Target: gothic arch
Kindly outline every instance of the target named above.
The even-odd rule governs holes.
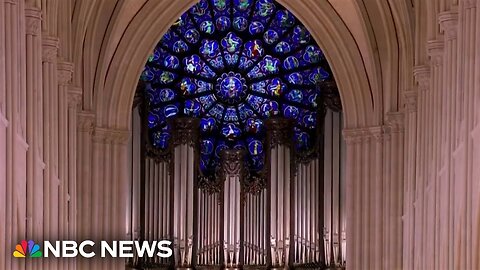
[[[96,126],[125,130],[129,129],[130,110],[139,76],[148,56],[162,36],[178,16],[197,1],[175,1],[164,0],[160,1],[147,1],[131,21],[118,45],[106,72],[103,89],[96,89],[95,96],[95,111],[97,119]],[[374,109],[382,106],[374,106],[373,100],[382,100],[374,98],[362,59],[361,54],[351,34],[331,5],[325,1],[301,0],[294,3],[282,0],[278,2],[293,12],[309,29],[331,64],[334,75],[337,80],[345,114],[344,128],[366,127],[378,125],[375,119],[381,119],[378,115],[381,111]]]

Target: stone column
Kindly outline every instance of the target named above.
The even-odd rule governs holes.
[[[291,151],[293,132],[293,125],[291,120],[280,118],[271,118],[266,121],[267,133],[268,160],[269,172],[268,180],[269,196],[270,235],[271,261],[272,267],[279,269],[288,268],[290,261],[290,242],[292,241],[290,220],[291,208],[291,190],[292,186],[291,182]]]
[[[0,150],[4,156],[5,163],[0,164],[5,169],[6,180],[4,197],[5,201],[5,236],[4,249],[5,254],[9,254],[12,247],[16,245],[18,240],[25,237],[26,229],[26,181],[27,152],[28,146],[26,139],[26,117],[25,52],[25,27],[24,2],[15,0],[4,0],[3,5],[3,23],[2,27],[5,31],[4,43],[1,47],[5,50],[4,65],[5,76],[4,78],[5,86],[2,96],[4,120],[0,126],[7,126],[4,135],[6,147]],[[25,267],[25,261],[13,260],[11,256],[5,255],[5,262],[4,269],[15,269]]]
[[[77,189],[75,195],[77,198],[77,224],[78,228],[77,235],[78,239],[91,239],[93,235],[91,212],[94,206],[92,203],[91,194],[93,190],[92,185],[92,151],[93,133],[95,120],[95,116],[91,113],[84,111],[79,111],[77,114],[77,141],[76,145],[77,149],[76,161],[77,169],[76,176],[79,180],[77,183]],[[90,269],[90,260],[78,259],[77,264],[79,269]]]
[[[423,255],[426,250],[426,228],[425,224],[426,216],[423,212],[426,207],[426,198],[425,193],[426,181],[424,173],[426,167],[425,158],[426,149],[425,145],[426,135],[424,130],[427,122],[426,115],[426,110],[424,105],[426,97],[426,93],[430,87],[430,67],[426,65],[422,65],[414,67],[414,76],[418,86],[417,99],[417,117],[415,163],[415,177],[413,201],[414,214],[414,218],[413,249],[413,259],[414,269],[425,269],[425,265],[427,261]],[[408,131],[411,127],[409,122]],[[408,234],[408,227],[407,229],[407,236]]]
[[[199,120],[195,118],[179,117],[171,120],[171,125],[173,133],[173,198],[173,229],[174,251],[175,266],[184,269],[191,269],[192,265],[194,237],[194,214],[195,210],[194,197],[195,184],[197,165],[198,144]]]
[[[478,224],[475,223],[473,210],[479,202],[473,198],[478,197],[478,174],[474,173],[480,160],[474,158],[474,153],[478,147],[478,140],[474,143],[475,114],[480,111],[479,107],[480,103],[476,97],[480,97],[479,93],[478,72],[480,70],[476,63],[479,64],[480,54],[478,48],[480,40],[476,42],[474,38],[479,38],[477,21],[480,24],[480,16],[477,9],[478,0],[465,0],[459,2],[459,19],[458,39],[460,42],[458,48],[458,57],[463,60],[457,81],[457,89],[463,92],[463,111],[464,119],[461,128],[463,131],[462,137],[464,141],[463,151],[459,152],[456,159],[459,167],[463,167],[464,172],[463,176],[466,181],[464,188],[465,192],[465,196],[458,196],[456,209],[458,209],[460,219],[455,229],[456,235],[454,248],[459,251],[459,255],[455,257],[454,267],[460,269],[477,269],[480,265],[474,265],[473,258],[479,254],[479,249],[475,246],[474,242],[476,232],[470,228],[478,228]]]
[[[245,150],[224,149],[221,154],[221,163],[220,172],[217,177],[224,180],[223,189],[223,221],[224,263],[225,269],[239,269],[242,259],[240,258],[241,232],[241,184],[246,175],[245,158],[246,153]]]
[[[43,230],[43,202],[44,198],[43,193],[43,172],[45,165],[43,158],[43,126],[42,71],[42,49],[41,26],[41,10],[29,6],[25,11],[26,19],[26,60],[27,64],[26,77],[27,78],[26,85],[27,89],[26,96],[27,130],[26,128],[27,141],[29,148],[27,154],[27,234],[30,238],[40,242],[44,239]],[[37,263],[27,262],[29,269],[40,269],[40,265]]]
[[[403,234],[402,223],[403,205],[404,175],[404,117],[403,113],[397,112],[392,112],[387,114],[385,126],[383,127],[384,131],[384,137],[385,159],[388,163],[385,164],[385,176],[384,181],[386,185],[385,190],[385,209],[384,213],[385,217],[385,229],[387,230],[385,251],[387,252],[386,257],[386,269],[395,269],[402,266],[402,238]],[[375,208],[373,204],[370,207]]]
[[[92,178],[90,193],[85,195],[91,200],[91,208],[86,209],[90,213],[84,218],[91,219],[91,224],[89,237],[97,243],[102,240],[110,241],[115,240],[127,240],[127,226],[126,221],[128,214],[128,201],[124,200],[128,197],[129,190],[128,163],[128,140],[130,133],[126,130],[122,130],[111,128],[96,127],[93,134],[92,161]],[[123,269],[126,261],[115,258],[106,258],[104,259],[95,259],[90,261],[90,267],[94,269]]]
[[[415,269],[414,262],[415,248],[415,232],[416,228],[415,223],[415,202],[416,196],[415,192],[416,186],[416,180],[415,171],[417,166],[416,161],[417,126],[417,107],[418,89],[416,89],[404,92],[405,108],[404,107],[405,130],[405,135],[404,176],[405,174],[404,189],[403,234],[403,267],[409,269]]]
[[[73,64],[65,62],[59,62],[57,66],[58,84],[58,111],[56,112],[58,124],[58,165],[59,193],[58,204],[59,210],[58,221],[59,225],[58,230],[59,239],[70,239],[70,235],[68,234],[69,218],[69,181],[68,173],[69,165],[68,159],[69,145],[68,122],[69,118],[68,111],[68,92],[73,73]],[[68,269],[68,260],[59,260],[59,269]]]
[[[68,215],[68,225],[66,235],[67,239],[74,239],[78,240],[81,239],[77,233],[77,226],[79,210],[78,207],[79,207],[77,194],[80,183],[85,179],[81,179],[77,183],[77,166],[78,156],[77,147],[78,143],[77,139],[78,135],[78,110],[80,109],[82,89],[70,87],[68,90],[68,127],[67,132],[68,154],[67,158],[68,162],[68,179],[66,193],[67,191],[68,209],[67,207]],[[68,260],[68,269],[72,270],[76,269],[77,261],[75,260]]]
[[[447,126],[442,123],[447,120],[451,99],[450,93],[444,93],[449,89],[444,88],[444,80],[446,76],[444,72],[444,36],[439,36],[438,39],[429,41],[427,46],[428,54],[430,58],[431,71],[430,82],[431,88],[424,92],[424,102],[422,105],[425,109],[425,126],[423,126],[424,140],[424,161],[425,167],[423,167],[425,180],[426,210],[424,216],[426,224],[425,232],[426,236],[426,269],[437,269],[442,267],[439,254],[442,247],[445,235],[441,235],[440,230],[442,233],[449,234],[444,229],[447,225],[448,216],[446,215],[448,211],[445,207],[445,203],[441,197],[440,188],[445,188],[448,184],[450,161],[447,154],[452,150],[448,142],[444,141],[447,137],[445,134],[446,130],[441,128]]]
[[[59,210],[59,195],[58,190],[59,186],[58,163],[58,86],[57,63],[58,39],[53,37],[43,36],[42,42],[43,50],[42,60],[43,64],[42,68],[43,72],[43,109],[44,153],[44,160],[46,164],[44,172],[44,198],[43,202],[44,214],[44,238],[53,241],[59,239]],[[49,269],[58,270],[58,261],[52,261],[49,264]]]
[[[343,130],[346,143],[346,169],[347,219],[348,224],[346,233],[347,245],[347,267],[354,269],[401,269],[400,265],[393,265],[395,252],[401,253],[401,245],[394,246],[394,239],[389,238],[389,233],[393,225],[391,221],[400,218],[400,213],[386,212],[392,203],[389,199],[399,192],[394,187],[395,179],[386,179],[391,176],[384,175],[388,171],[385,166],[390,165],[384,160],[390,160],[390,152],[384,148],[384,126]]]
[[[444,152],[439,155],[447,157],[445,161],[439,163],[446,169],[440,168],[440,186],[438,195],[440,203],[440,219],[442,221],[439,233],[440,243],[439,262],[438,266],[445,266],[449,268],[454,268],[455,258],[454,244],[455,242],[455,230],[460,230],[454,228],[454,222],[457,221],[461,222],[461,217],[455,214],[455,196],[466,193],[466,183],[462,168],[464,162],[463,157],[463,149],[459,148],[462,129],[460,125],[463,117],[463,100],[461,97],[463,90],[458,87],[458,77],[457,72],[459,68],[458,49],[458,14],[457,10],[450,10],[439,14],[438,18],[440,27],[444,34],[444,63],[443,84],[441,84],[443,95],[446,100],[445,107],[441,108],[442,111],[446,111],[446,118],[444,118],[441,138],[444,143]]]

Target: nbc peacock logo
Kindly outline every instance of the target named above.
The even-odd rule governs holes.
[[[26,257],[35,258],[39,258],[43,256],[39,245],[34,242],[35,241],[29,240],[28,242],[24,240],[20,242],[22,243],[16,245],[16,248],[14,252],[13,251],[13,256],[17,258],[28,258]]]

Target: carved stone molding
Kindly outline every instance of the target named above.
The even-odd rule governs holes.
[[[361,143],[367,132],[366,129],[358,128],[360,129],[349,129],[343,130],[343,136],[345,141],[347,145],[352,145]]]
[[[41,10],[34,8],[27,8],[26,10],[25,8],[26,26],[26,34],[29,35],[38,36],[41,32],[41,18],[42,20],[41,14]]]
[[[441,30],[443,31],[447,40],[451,40],[457,38],[458,26],[458,12],[456,11],[446,11],[448,12],[443,12],[439,14],[438,18]]]
[[[59,39],[55,37],[45,36],[42,39],[42,51],[43,49],[42,56],[42,61],[52,63],[56,61],[58,53],[59,43]]]
[[[403,132],[404,128],[404,114],[399,112],[391,112],[387,114],[385,124],[386,129],[385,130],[386,133],[398,133]]]
[[[417,91],[412,90],[410,91],[406,91],[404,92],[405,106],[406,112],[415,112],[417,111],[417,107],[418,95]]]
[[[130,132],[127,130],[123,130],[113,129],[107,128],[97,127],[94,129],[93,138],[94,142],[110,144],[125,144],[127,143],[130,136]]]
[[[342,133],[345,141],[347,145],[351,145],[360,144],[373,140],[376,142],[382,142],[384,138],[385,132],[385,126],[374,126],[372,127],[361,128],[353,129],[344,129]]]
[[[467,9],[476,8],[477,2],[477,0],[464,0],[463,3],[465,9]]]
[[[92,113],[83,111],[78,113],[78,120],[77,125],[80,132],[87,132],[91,134],[93,134],[95,119],[95,115]]]
[[[4,2],[7,4],[17,5],[18,1],[19,0],[5,0]]]
[[[219,175],[223,179],[228,176],[237,176],[241,178],[245,176],[246,170],[245,165],[245,161],[246,151],[241,149],[224,149],[221,153],[221,166],[220,170]]]
[[[443,63],[444,47],[444,39],[442,38],[438,38],[440,39],[428,41],[427,46],[427,52],[430,57],[431,63],[432,65],[437,66],[441,65]]]
[[[292,142],[293,134],[293,120],[279,117],[275,117],[266,120],[267,134],[267,142],[270,148],[274,148],[279,145],[291,146]]]
[[[200,123],[199,119],[190,117],[179,117],[169,120],[171,121],[173,145],[174,147],[180,145],[185,144],[194,147],[196,146],[198,141],[199,135],[199,127]]]
[[[429,89],[430,83],[430,67],[426,65],[422,65],[420,66],[415,66],[413,71],[415,80],[417,82],[419,91],[425,91]]]
[[[72,79],[73,73],[74,68],[73,63],[65,62],[58,62],[57,67],[57,73],[59,84],[64,85],[66,85],[70,83]]]
[[[80,108],[82,100],[82,89],[80,88],[74,87],[70,87],[68,91],[68,106],[71,107],[76,107]]]

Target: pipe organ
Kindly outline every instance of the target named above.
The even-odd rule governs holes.
[[[180,117],[172,120],[172,142],[168,152],[154,157],[149,155],[139,162],[132,159],[132,166],[141,171],[132,182],[130,229],[132,240],[152,240],[168,239],[173,242],[174,258],[162,259],[145,259],[136,257],[129,260],[128,265],[137,269],[171,269],[276,269],[344,269],[346,260],[345,243],[345,189],[342,170],[343,143],[340,136],[341,114],[329,110],[325,117],[325,127],[321,134],[321,153],[306,158],[297,156],[291,142],[292,124],[288,120],[273,118],[266,121],[266,170],[264,174],[253,177],[245,169],[245,150],[223,150],[220,165],[214,177],[203,176],[198,170],[198,122],[192,118]],[[141,144],[137,135],[132,141],[132,145]]]

